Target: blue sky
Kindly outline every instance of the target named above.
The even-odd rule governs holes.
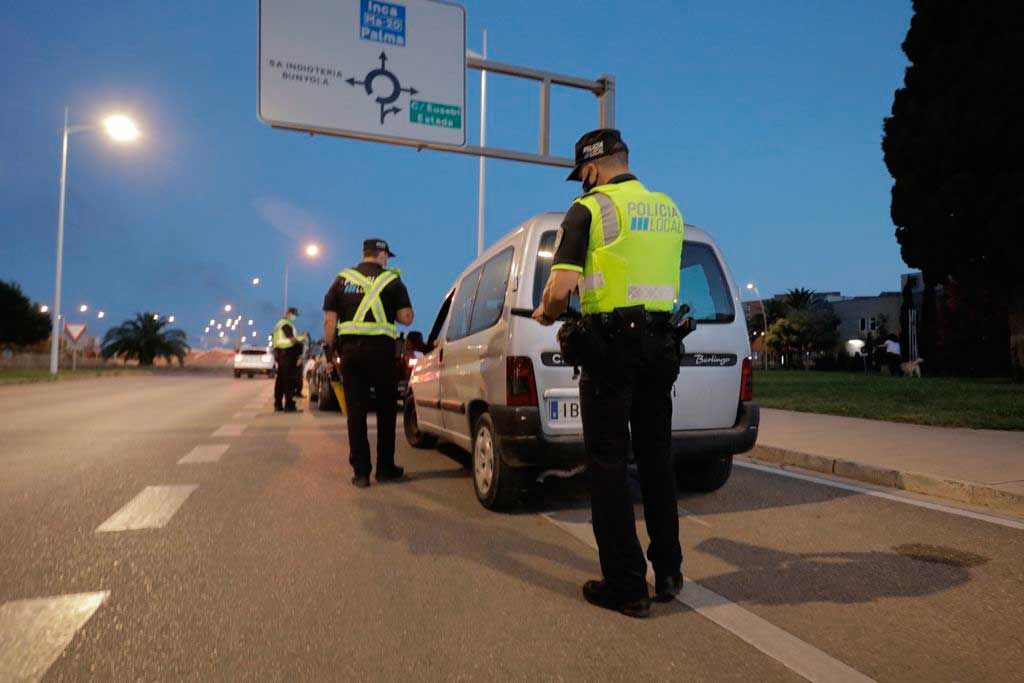
[[[84,303],[107,310],[110,323],[145,309],[173,315],[194,338],[225,303],[243,304],[266,331],[280,309],[284,261],[309,237],[325,247],[319,262],[297,261],[291,268],[290,302],[303,310],[300,327],[318,329],[322,297],[334,273],[357,260],[363,237],[382,236],[391,242],[418,312],[417,328],[427,328],[451,279],[474,257],[478,164],[475,158],[273,130],[257,120],[257,2],[64,2],[12,4],[0,19],[0,188],[0,278],[19,282],[31,298],[48,304],[52,296],[58,187],[59,133],[65,103],[76,122],[91,121],[111,107],[129,111],[139,119],[146,138],[135,147],[115,147],[96,133],[72,136],[64,280],[65,311]],[[618,85],[617,122],[630,146],[633,169],[650,187],[673,195],[688,221],[706,228],[717,238],[738,281],[756,280],[765,295],[796,286],[864,295],[897,288],[902,264],[889,215],[891,181],[880,152],[881,127],[907,62],[899,49],[911,17],[910,0],[847,2],[591,2],[522,0],[518,2],[467,2],[468,45],[478,50],[482,28],[488,28],[491,58],[590,78],[612,72]],[[580,186],[563,182],[564,170],[510,162],[488,161],[487,239],[489,243],[535,213],[566,208]],[[489,83],[488,144],[532,150],[536,146],[537,86],[493,75]],[[552,105],[552,152],[569,156],[578,133],[596,126],[596,106],[591,95],[556,89]],[[468,138],[478,139],[478,72],[468,75]],[[263,278],[260,288],[246,287],[253,275]]]

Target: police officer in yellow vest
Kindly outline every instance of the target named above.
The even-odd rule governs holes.
[[[334,344],[342,360],[340,371],[346,398],[350,460],[354,473],[351,483],[360,488],[368,487],[371,464],[366,423],[371,387],[375,394],[377,425],[377,456],[376,479],[380,482],[400,479],[405,471],[394,463],[396,412],[398,376],[396,323],[412,325],[414,314],[407,290],[396,269],[388,269],[388,257],[395,257],[384,240],[373,238],[363,242],[363,259],[358,265],[340,272],[324,298],[324,337],[329,349]]]
[[[294,321],[298,314],[298,310],[293,307],[287,310],[284,317],[276,323],[272,333],[272,342],[274,347],[277,366],[274,391],[274,403],[275,411],[298,412],[294,400],[297,384],[298,365],[303,343],[307,336],[297,334],[294,325]]]
[[[587,602],[635,617],[647,616],[651,607],[644,554],[636,534],[634,512],[627,477],[627,462],[630,443],[637,463],[650,544],[647,554],[656,574],[655,601],[669,601],[682,589],[682,576],[675,480],[671,452],[672,387],[679,373],[679,349],[668,326],[678,295],[684,224],[680,211],[669,197],[649,190],[628,171],[628,149],[617,130],[601,129],[585,134],[576,144],[576,167],[567,179],[582,181],[584,194],[575,201],[562,222],[551,273],[542,301],[532,317],[547,326],[564,312],[575,289],[579,289],[588,345],[582,360],[580,384],[581,414],[591,479],[592,524],[598,545],[603,580],[588,581],[582,588]]]

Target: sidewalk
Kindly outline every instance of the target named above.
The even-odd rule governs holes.
[[[867,482],[1017,513],[1024,514],[1024,432],[932,427],[762,408],[758,446],[748,456],[756,460],[804,468]]]

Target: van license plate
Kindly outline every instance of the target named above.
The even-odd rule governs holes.
[[[578,400],[549,400],[549,421],[557,421],[580,420],[580,409]]]

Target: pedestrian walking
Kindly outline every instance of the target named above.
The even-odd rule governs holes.
[[[277,366],[274,391],[274,411],[297,412],[297,407],[294,401],[294,397],[297,383],[295,377],[298,372],[298,364],[301,357],[302,344],[308,335],[299,335],[295,329],[294,322],[298,314],[298,309],[291,306],[276,324],[272,333],[272,338]]]
[[[902,357],[901,346],[898,338],[895,334],[889,333],[885,339],[877,348],[884,349],[885,362],[891,376],[896,377],[903,375],[900,367],[902,363]]]
[[[655,601],[669,601],[683,588],[676,491],[671,445],[672,388],[680,368],[679,346],[670,328],[670,317],[678,298],[684,222],[676,205],[668,196],[648,190],[629,170],[628,149],[617,129],[598,129],[582,136],[575,146],[576,166],[567,179],[582,182],[584,194],[574,201],[561,225],[550,275],[541,303],[532,316],[543,325],[551,325],[566,309],[574,290],[579,289],[583,319],[582,347],[573,351],[581,356],[582,373],[579,382],[582,423],[590,473],[592,519],[603,579],[585,582],[582,593],[588,602],[634,617],[647,617],[650,607],[646,561],[636,533],[633,506],[627,479],[627,459],[631,442],[637,465],[650,544],[647,553],[655,572]]]
[[[400,479],[405,471],[394,462],[398,370],[396,360],[397,324],[410,325],[415,317],[408,293],[398,270],[388,268],[388,259],[395,256],[384,240],[374,238],[363,241],[363,260],[354,267],[340,271],[324,298],[324,339],[328,351],[335,345],[340,353],[328,353],[331,358],[342,357],[340,372],[346,400],[350,461],[354,473],[352,484],[360,488],[368,487],[372,469],[366,423],[373,390],[377,421],[377,442],[376,478],[379,483]]]

